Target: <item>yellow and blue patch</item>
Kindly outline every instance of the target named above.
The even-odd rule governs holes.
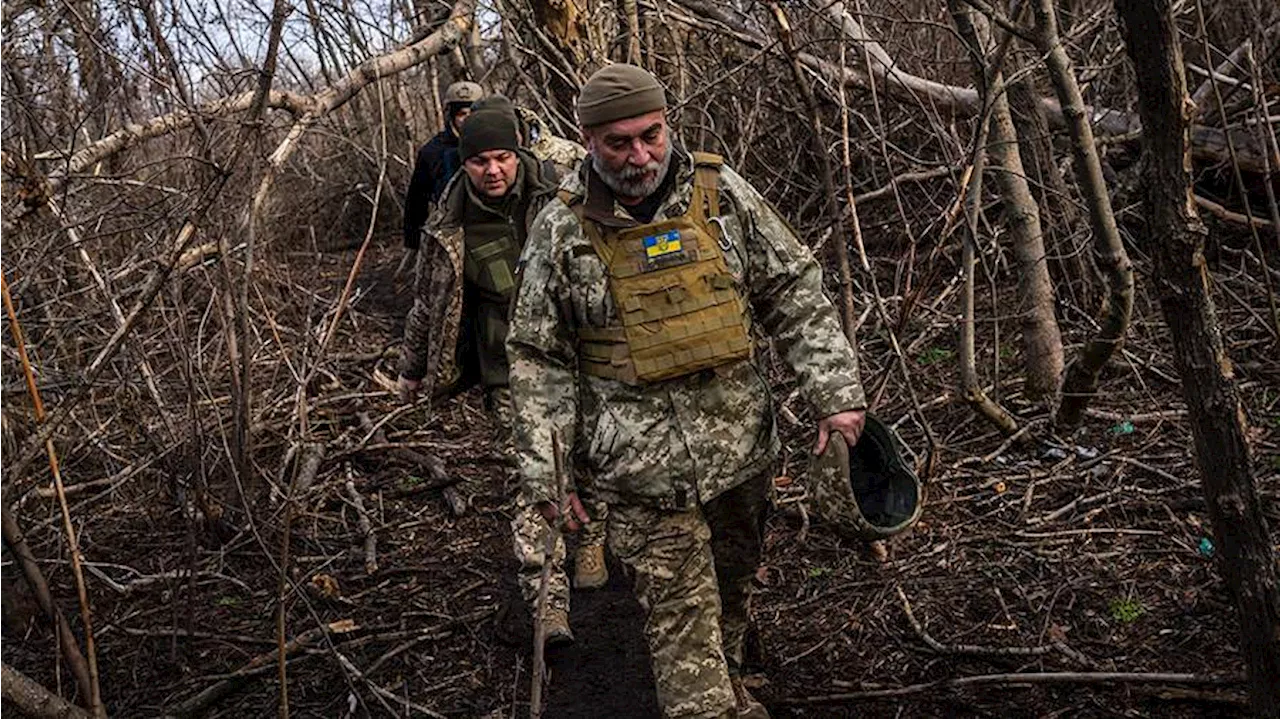
[[[683,251],[679,230],[671,230],[664,233],[644,237],[642,241],[647,259],[653,261],[666,256],[678,253]]]

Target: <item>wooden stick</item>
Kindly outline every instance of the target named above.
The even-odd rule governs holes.
[[[283,646],[283,654],[274,649],[255,657],[231,675],[172,708],[164,714],[168,717],[179,717],[196,715],[214,703],[230,694],[243,685],[246,680],[261,673],[279,659],[298,652],[315,642],[327,634],[344,634],[357,630],[358,626],[348,618],[310,629],[298,635]]]
[[[1050,644],[1035,646],[1000,646],[943,644],[929,634],[915,615],[911,605],[903,589],[899,586],[895,588],[901,602],[905,614],[916,635],[934,652],[940,654],[983,656],[1039,656],[1058,651],[1086,667],[1092,669],[1096,667],[1095,663],[1079,652],[1071,649],[1063,641],[1056,641]]]
[[[542,714],[542,694],[545,671],[545,614],[548,601],[550,577],[555,546],[560,534],[559,527],[561,517],[557,516],[557,520],[551,523],[544,544],[543,562],[535,617],[534,638],[534,654],[530,706],[530,719],[539,719]],[[560,430],[554,430],[552,437],[557,503],[561,513],[568,510],[565,500],[565,463],[562,451],[562,444]]]
[[[39,605],[54,627],[62,653],[70,668],[83,702],[88,702],[92,695],[90,675],[85,659],[65,617],[53,601],[46,581],[7,502],[0,509],[3,516],[3,540],[16,559]]]
[[[978,686],[1001,685],[1005,686],[1059,684],[1191,684],[1226,686],[1239,684],[1244,681],[1242,676],[1217,676],[1177,673],[1070,672],[1051,672],[1047,673],[1011,673],[984,675],[947,679],[911,685],[897,688],[832,694],[779,700],[780,705],[813,705],[899,697],[926,693],[936,690],[947,690]]]
[[[375,534],[361,495],[356,488],[348,467],[348,477],[345,483],[345,489],[357,512],[359,528],[363,537],[365,560],[364,564],[366,573],[370,575],[374,574],[378,571],[377,556],[377,539]]]
[[[57,494],[76,584],[85,636],[85,643],[90,683],[90,709],[94,716],[105,717],[106,713],[102,704],[92,628],[91,611],[82,566],[82,560],[74,527],[71,518],[57,455],[51,436],[46,436],[44,443]],[[45,423],[46,415],[26,349],[22,330],[13,305],[7,283],[0,273],[0,290],[32,403],[37,424]]]
[[[46,688],[5,663],[0,665],[0,677],[2,677],[2,692],[5,705],[23,712],[23,716],[28,716],[38,719],[88,719],[91,715],[50,691]]]

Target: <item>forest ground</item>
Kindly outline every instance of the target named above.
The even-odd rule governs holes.
[[[1085,426],[1062,445],[1009,446],[956,399],[951,310],[926,313],[909,329],[913,378],[926,418],[941,442],[921,523],[889,543],[888,561],[799,513],[813,420],[784,371],[774,371],[785,457],[777,510],[770,518],[753,614],[761,637],[754,691],[777,717],[1016,717],[1243,716],[1243,685],[1093,684],[1015,685],[1007,681],[961,689],[939,688],[887,699],[839,700],[832,696],[976,675],[1082,671],[1190,673],[1230,678],[1241,676],[1236,612],[1211,560],[1214,550],[1191,457],[1191,439],[1155,305],[1143,294],[1127,352],[1108,372]],[[301,592],[290,596],[289,636],[344,619],[356,626],[305,646],[288,664],[292,717],[409,716],[407,701],[448,717],[519,716],[528,711],[529,651],[500,638],[515,584],[509,527],[513,481],[493,449],[493,428],[473,391],[435,409],[400,413],[384,426],[388,443],[426,450],[441,459],[469,509],[456,518],[423,473],[371,446],[331,453],[293,522],[292,575]],[[121,483],[110,493],[73,506],[86,558],[97,565],[89,577],[104,698],[114,717],[158,716],[221,680],[240,683],[206,713],[218,717],[273,716],[279,696],[274,664],[246,678],[228,675],[274,649],[278,531],[281,502],[273,498],[273,521],[218,541],[208,532],[194,532],[165,481]],[[615,564],[612,580],[601,592],[575,593],[572,623],[579,642],[552,662],[547,717],[657,717],[639,612]],[[376,361],[358,356],[395,343],[408,298],[391,287],[397,251],[374,247],[366,263],[342,348],[350,356],[322,386],[312,422],[327,438],[359,437],[357,411],[380,420],[399,406],[371,380]],[[1269,522],[1276,528],[1280,465],[1280,374],[1264,343],[1244,342],[1235,347]],[[56,670],[51,632],[38,622],[17,622],[7,610],[3,658],[51,688],[70,681]],[[76,594],[55,527],[56,504],[32,498],[23,511],[31,540],[61,604],[73,616]],[[312,268],[294,268],[293,282],[338,291],[354,252],[326,252]],[[904,392],[890,392],[877,409],[921,456],[926,445]],[[357,514],[344,487],[349,478],[361,494],[376,534],[378,571],[367,575]],[[865,383],[873,390],[892,361],[884,337],[869,331],[861,337]],[[6,555],[6,590],[20,605],[22,588]],[[980,362],[1016,363],[1017,350],[988,351]],[[1004,382],[995,393],[1018,409],[1017,382]],[[174,559],[185,557],[195,575],[175,575]]]

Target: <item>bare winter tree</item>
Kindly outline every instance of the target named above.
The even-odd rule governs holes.
[[[1122,20],[1126,48],[1134,68],[1143,127],[1143,198],[1153,260],[1153,280],[1164,318],[1168,323],[1183,394],[1190,409],[1197,463],[1209,514],[1222,549],[1219,565],[1234,596],[1241,626],[1240,646],[1248,668],[1252,711],[1258,717],[1280,716],[1280,571],[1261,501],[1248,442],[1246,420],[1212,292],[1215,284],[1207,269],[1205,257],[1205,229],[1198,216],[1190,171],[1190,128],[1197,109],[1188,92],[1173,4],[1165,0],[1117,0],[1116,8]]]

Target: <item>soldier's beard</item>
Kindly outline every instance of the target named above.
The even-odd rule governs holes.
[[[639,167],[628,164],[618,171],[614,172],[605,167],[598,156],[592,155],[593,168],[603,181],[615,194],[625,198],[640,199],[646,198],[659,188],[669,169],[673,152],[668,148],[663,159],[659,161],[653,161]]]

